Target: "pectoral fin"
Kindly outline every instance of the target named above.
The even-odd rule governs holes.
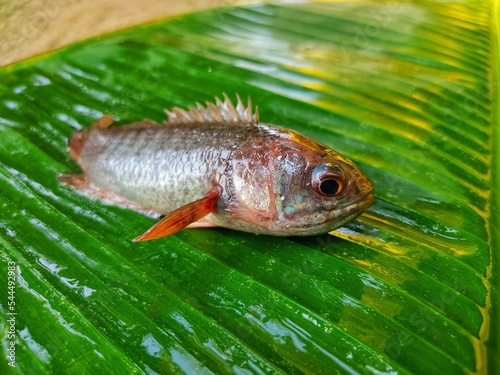
[[[208,191],[204,198],[197,200],[179,208],[166,216],[143,234],[133,239],[134,242],[145,241],[168,236],[173,234],[186,227],[192,223],[196,222],[208,214],[214,212],[217,200],[222,190],[220,186],[217,185]]]

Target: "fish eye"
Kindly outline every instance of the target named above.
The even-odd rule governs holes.
[[[327,195],[336,195],[339,190],[340,190],[340,186],[339,182],[334,179],[329,179],[321,182],[319,188],[322,194]]]
[[[315,168],[312,174],[312,185],[316,192],[321,195],[327,197],[333,197],[341,193],[344,187],[344,179],[339,168],[334,166],[330,163],[325,163]]]

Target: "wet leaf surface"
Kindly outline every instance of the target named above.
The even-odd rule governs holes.
[[[489,3],[467,1],[452,3],[407,2],[403,3],[352,2],[254,6],[202,12],[94,39],[0,70],[0,183],[1,285],[7,285],[7,262],[17,263],[16,316],[16,368],[12,373],[353,373],[448,374],[484,372],[494,349],[485,342],[496,335],[491,308],[497,306],[493,284],[499,270],[493,250],[499,239],[495,230],[494,172],[497,105],[494,88],[497,63],[493,56],[495,37]],[[219,229],[184,230],[167,239],[134,244],[130,240],[153,224],[152,218],[95,201],[57,184],[56,174],[79,170],[69,158],[65,145],[70,134],[110,112],[121,125],[143,119],[165,121],[163,109],[209,101],[223,93],[250,96],[259,108],[262,121],[289,127],[320,141],[357,162],[375,184],[377,202],[361,217],[330,235],[301,238],[275,238]],[[2,326],[9,328],[8,294],[1,292]],[[4,337],[3,350],[8,355],[8,340]]]

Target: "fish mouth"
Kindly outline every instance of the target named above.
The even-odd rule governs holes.
[[[351,203],[351,205],[357,205],[363,210],[364,210],[370,207],[373,203],[375,198],[374,197],[374,190],[372,189],[360,196],[355,202]]]
[[[363,213],[367,208],[371,206],[374,201],[374,192],[372,188],[361,195],[330,212],[328,216],[321,221],[313,222],[299,222],[290,224],[280,230],[275,230],[273,234],[275,235],[288,236],[308,236],[328,233],[340,227],[354,219]]]
[[[340,216],[341,220],[335,221],[335,226],[332,230],[354,219],[360,215],[368,208],[373,204],[374,200],[374,193],[373,189],[371,189],[353,201],[351,201],[347,204],[339,208],[340,212]]]
[[[357,199],[346,206],[346,210],[353,206],[356,208],[358,208],[362,211],[370,207],[373,203],[375,198],[374,197],[374,190],[372,189],[363,194]]]

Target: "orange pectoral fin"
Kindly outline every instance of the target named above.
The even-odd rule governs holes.
[[[222,190],[220,186],[216,185],[208,191],[204,198],[198,200],[181,207],[166,216],[143,234],[133,239],[134,242],[145,241],[165,237],[173,234],[193,223],[199,220],[208,214],[214,212],[217,200],[220,195]]]

